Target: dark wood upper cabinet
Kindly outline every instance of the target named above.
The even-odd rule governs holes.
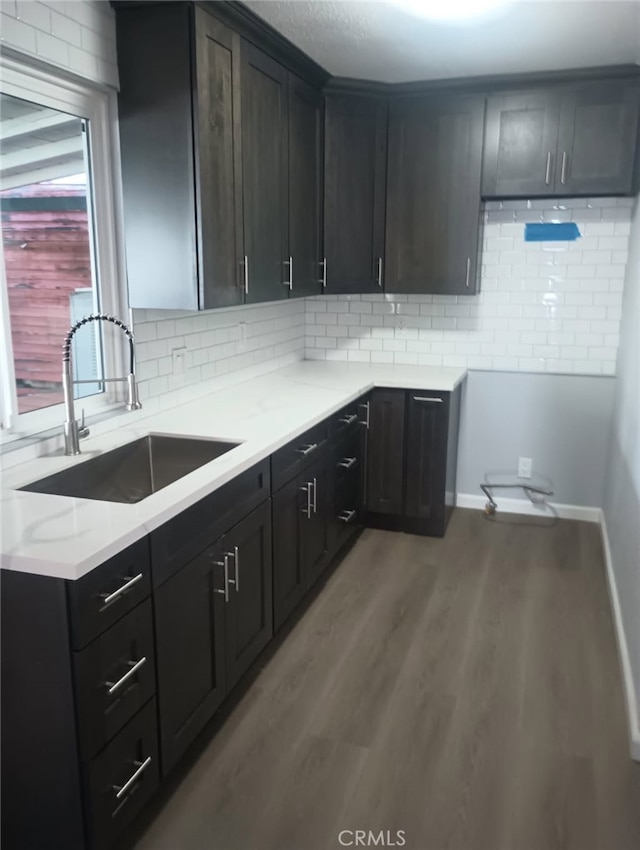
[[[289,272],[291,283],[290,296],[304,296],[321,294],[321,227],[322,181],[323,119],[323,98],[319,91],[290,73],[289,78],[289,167],[288,176],[289,198]]]
[[[592,85],[566,94],[563,99],[558,141],[555,191],[558,195],[611,194],[629,194],[633,191],[634,173],[640,101],[640,87],[635,83]]]
[[[553,191],[561,95],[556,91],[533,91],[494,96],[488,99],[484,143],[484,157],[482,187],[482,195],[499,197],[543,195]]]
[[[486,121],[482,194],[486,197],[528,197],[632,194],[634,189],[634,172],[640,109],[640,90],[637,81],[620,80],[604,83],[588,83],[570,88],[556,86],[543,91],[523,91],[489,97]]]
[[[482,96],[434,96],[393,100],[390,107],[387,207],[385,290],[389,292],[413,293],[474,294],[476,289],[484,101]]]
[[[384,258],[385,185],[387,125],[387,108],[385,100],[363,96],[328,94],[325,100],[325,187],[324,210],[324,248],[326,260],[326,293],[357,293],[381,290]]]
[[[243,40],[241,49],[242,69],[242,142],[245,263],[245,299],[247,303],[276,300],[288,297],[288,269],[285,262],[288,258],[288,74],[285,68],[249,43]]]
[[[129,299],[132,307],[194,310],[242,303],[243,297],[238,262],[242,254],[240,140],[237,125],[239,114],[239,37],[201,10],[175,3],[122,9],[116,14],[120,80],[119,121],[122,161],[124,212]],[[191,74],[195,63],[195,84]]]
[[[369,426],[367,463],[368,467],[366,505],[368,512],[401,516],[403,507],[405,405],[405,391],[394,389],[374,389],[369,402]]]
[[[197,218],[200,249],[199,258],[200,302],[204,308],[235,305],[244,301],[239,260],[243,253],[242,171],[240,120],[240,38],[198,7],[195,11],[197,119],[197,151],[196,166],[199,172],[196,188],[200,214]]]

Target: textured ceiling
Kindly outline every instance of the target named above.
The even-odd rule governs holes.
[[[246,5],[269,23],[333,75],[392,82],[565,69],[640,62],[640,0],[519,0],[485,18],[471,22],[447,23],[420,18],[389,2],[349,0],[249,0]]]

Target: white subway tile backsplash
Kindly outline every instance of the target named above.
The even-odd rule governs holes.
[[[95,82],[114,88],[118,88],[118,77],[115,35],[115,12],[106,0],[17,0],[17,2],[2,2],[0,21],[0,40],[15,49],[36,59]]]
[[[423,365],[462,365],[471,368],[602,374],[614,374],[620,313],[632,206],[629,199],[598,198],[531,201],[491,202],[485,205],[480,295],[474,296],[410,295],[375,294],[306,298],[307,357],[336,360],[353,359],[352,340],[359,340],[359,353],[367,352],[372,362],[417,362]],[[576,242],[524,242],[524,222],[544,220],[575,221],[582,235]],[[348,340],[333,332],[318,349],[318,315],[324,312],[338,314],[338,325],[348,325]]]

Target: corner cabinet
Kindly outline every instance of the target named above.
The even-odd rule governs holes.
[[[361,293],[382,291],[384,256],[384,241],[387,122],[388,105],[384,98],[329,93],[325,97],[325,196],[324,203],[325,293]]]
[[[385,291],[398,293],[476,294],[478,273],[480,192],[484,111],[484,96],[453,96],[399,97],[391,103],[389,125],[389,153],[388,158]]]
[[[640,86],[637,80],[588,83],[570,88],[557,86],[537,91],[518,91],[490,96],[488,103],[484,146],[483,197],[529,197],[604,195],[630,195],[634,190],[636,149],[640,111]]]

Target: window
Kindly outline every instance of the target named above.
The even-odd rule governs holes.
[[[98,310],[114,313],[127,321],[119,282],[122,278],[116,243],[111,131],[115,128],[115,109],[111,96],[3,60],[0,99],[0,206],[2,217],[2,279],[0,289],[0,380],[3,388],[0,412],[4,439],[37,432],[62,423],[61,347],[64,336],[74,321]],[[122,374],[123,350],[121,338],[102,323],[90,323],[75,334],[72,353],[76,397],[88,414],[119,400],[108,389],[119,386],[104,382],[105,378]]]

